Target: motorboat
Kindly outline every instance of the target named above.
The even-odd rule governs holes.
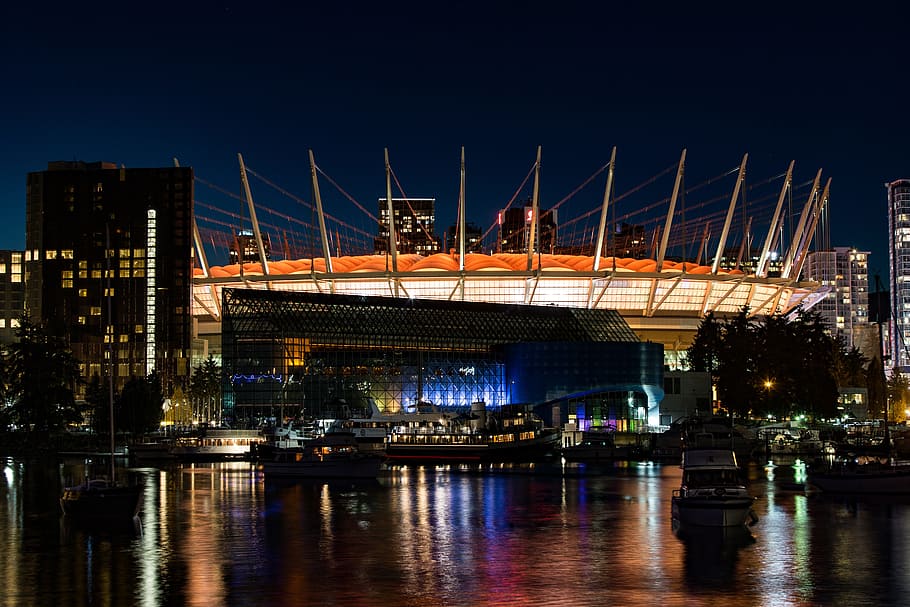
[[[308,442],[315,438],[316,434],[310,429],[294,425],[292,421],[286,425],[275,427],[261,432],[264,439],[260,442],[255,442],[251,444],[253,459],[270,460],[278,450],[300,449],[306,446]]]
[[[361,452],[353,434],[349,432],[333,431],[308,441],[304,447],[291,449],[277,449],[272,459],[264,461],[259,466],[266,477],[303,478],[323,478],[374,479],[378,477],[384,460],[378,454]]]
[[[682,456],[682,479],[680,489],[674,490],[671,500],[671,511],[674,526],[697,527],[723,527],[744,526],[758,521],[753,510],[755,498],[749,494],[734,452],[730,449],[686,448]]]
[[[851,457],[839,458],[830,466],[824,470],[808,472],[808,483],[825,493],[883,495],[910,495],[910,463],[898,463],[887,457],[861,455]]]
[[[598,432],[599,433],[588,433],[582,441],[574,445],[562,446],[559,451],[563,458],[568,462],[610,461],[616,457],[616,448],[613,438],[612,433]]]

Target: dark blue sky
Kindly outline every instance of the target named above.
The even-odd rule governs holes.
[[[0,203],[5,219],[0,226],[0,248],[24,248],[25,175],[56,159],[106,160],[134,167],[170,165],[173,156],[208,181],[239,193],[238,151],[252,168],[301,198],[311,199],[306,150],[313,149],[319,166],[371,212],[384,192],[383,147],[389,147],[393,167],[409,196],[437,196],[440,228],[454,220],[460,145],[467,149],[468,218],[484,225],[511,196],[533,162],[537,144],[543,146],[542,200],[560,198],[608,161],[611,147],[618,146],[617,193],[625,191],[677,161],[682,148],[688,148],[687,185],[737,167],[744,152],[751,154],[747,178],[764,179],[783,172],[796,159],[796,181],[811,180],[819,168],[831,179],[832,244],[872,250],[871,269],[887,276],[887,221],[884,182],[910,176],[907,53],[904,14],[841,14],[768,2],[753,10],[740,3],[668,8],[659,3],[635,3],[639,8],[616,8],[617,4],[560,2],[301,3],[294,9],[267,2],[99,3],[0,8],[3,91],[0,95]],[[197,187],[197,199],[219,204],[217,192]],[[266,197],[262,184],[253,183],[255,198]]]

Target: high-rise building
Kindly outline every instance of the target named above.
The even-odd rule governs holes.
[[[465,246],[466,252],[473,253],[482,253],[482,238],[483,234],[481,228],[477,225],[468,221],[465,225]],[[458,226],[453,223],[445,233],[444,240],[444,252],[457,251],[459,242],[458,235]]]
[[[396,236],[396,251],[402,254],[414,253],[426,256],[438,253],[440,249],[440,242],[435,233],[435,198],[392,198]],[[386,253],[389,249],[389,211],[386,197],[378,200],[379,218],[379,231],[374,247],[376,254]]]
[[[829,250],[812,252],[807,257],[803,275],[804,279],[814,281],[831,288],[825,297],[813,307],[821,316],[834,335],[842,337],[848,347],[858,346],[862,341],[859,336],[869,322],[868,252],[846,247],[835,247]]]
[[[889,237],[889,246],[891,313],[888,344],[886,353],[891,355],[891,367],[904,372],[910,371],[910,323],[910,179],[899,179],[886,184],[888,199]]]
[[[17,327],[24,310],[24,280],[23,251],[9,250],[0,250],[0,345],[7,345],[14,341]]]
[[[191,343],[191,288],[192,270],[193,172],[191,168],[119,168],[113,163],[50,162],[46,171],[28,173],[26,211],[25,292],[26,308],[32,320],[43,323],[51,333],[67,338],[84,378],[111,376],[116,390],[132,377],[144,377],[155,369],[163,379],[166,392],[188,375]]]
[[[241,230],[235,235],[233,243],[229,245],[229,259],[231,264],[254,262],[261,262],[258,244],[253,231],[251,230]],[[271,261],[271,241],[267,235],[262,235],[263,245],[266,261]]]
[[[511,208],[500,212],[498,217],[499,231],[500,252],[507,253],[526,253],[529,248],[533,210],[530,200],[523,208]],[[557,245],[557,209],[541,210],[539,220],[536,227],[536,246],[531,248],[536,252],[545,253],[554,253]]]

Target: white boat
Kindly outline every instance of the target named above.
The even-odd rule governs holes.
[[[378,477],[383,461],[379,455],[360,452],[352,432],[331,432],[311,440],[302,449],[290,449],[276,450],[273,459],[261,463],[260,468],[267,477],[304,478],[323,478],[374,479]]]
[[[179,460],[190,461],[216,461],[230,459],[249,459],[255,444],[263,441],[263,437],[258,430],[226,429],[205,429],[189,435],[178,436],[174,441],[170,449],[172,456]]]
[[[296,426],[291,422],[284,426],[280,426],[261,431],[263,441],[251,444],[253,458],[258,459],[271,459],[277,450],[300,449],[306,446],[309,441],[313,440],[316,436],[311,430]]]
[[[734,451],[726,449],[710,449],[688,448],[683,452],[682,463],[683,474],[680,489],[674,490],[671,500],[671,511],[674,526],[697,527],[723,527],[744,526],[757,521],[752,508],[755,498],[748,493]]]

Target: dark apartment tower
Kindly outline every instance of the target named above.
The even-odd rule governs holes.
[[[188,375],[191,340],[191,308],[193,192],[192,168],[117,168],[114,163],[50,162],[46,171],[27,174],[26,227],[26,308],[33,321],[43,322],[52,333],[67,337],[85,380],[112,375],[117,391],[132,377],[144,377],[154,369],[162,376],[166,393]]]
[[[465,246],[466,252],[473,253],[482,253],[482,229],[474,223],[468,222],[465,225]],[[454,250],[457,254],[459,241],[458,236],[458,226],[454,224],[449,227],[445,234],[444,241],[444,252],[447,253]]]
[[[425,256],[440,252],[440,242],[435,233],[435,198],[396,198],[392,197],[392,202],[396,235],[396,251],[401,254],[415,253]],[[380,198],[378,202],[379,217],[378,236],[374,240],[374,253],[383,254],[389,251],[389,212],[386,198]]]
[[[528,243],[531,231],[532,211],[531,201],[527,201],[523,208],[511,208],[500,212],[498,218],[500,241],[499,251],[503,253],[526,253],[529,247]],[[542,253],[554,253],[557,245],[557,211],[553,209],[540,211],[540,218],[536,230],[538,247],[533,249]]]
[[[24,267],[23,262],[24,252],[13,250],[0,250],[0,348],[15,341],[18,324],[24,310]]]

